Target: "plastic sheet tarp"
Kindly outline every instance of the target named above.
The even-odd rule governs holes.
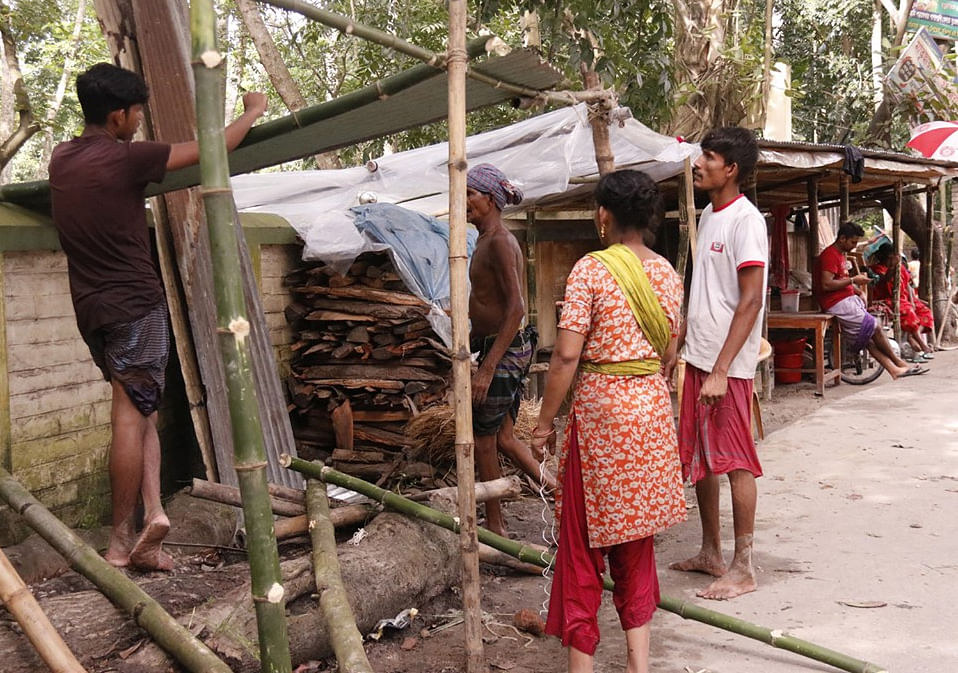
[[[428,318],[433,328],[448,347],[452,345],[451,322],[445,311],[450,306],[449,255],[449,224],[432,217],[391,204],[381,204],[375,203],[352,208],[356,228],[371,245],[380,244],[388,251],[397,271],[412,292],[433,305]],[[473,228],[467,231],[467,255],[471,259],[479,233]]]
[[[234,198],[240,211],[268,212],[281,216],[289,222],[305,242],[304,259],[319,259],[342,270],[364,250],[381,249],[382,245],[362,236],[354,224],[352,207],[368,201],[397,204],[427,215],[445,216],[448,208],[448,144],[440,144],[385,156],[362,167],[336,170],[268,173],[233,177]],[[568,190],[570,178],[597,174],[587,108],[582,104],[550,112],[500,129],[472,136],[467,141],[467,157],[470,165],[486,162],[496,165],[524,192],[523,209],[550,195],[561,194]],[[699,146],[654,132],[630,117],[627,108],[620,108],[612,115],[619,120],[610,126],[610,138],[617,165],[634,167],[648,172],[656,181],[681,173],[684,158],[698,156]]]

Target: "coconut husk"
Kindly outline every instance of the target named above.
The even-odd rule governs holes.
[[[428,462],[436,468],[447,465],[454,465],[456,460],[455,445],[455,422],[453,406],[446,404],[437,404],[426,409],[419,413],[406,424],[404,434],[410,438],[414,438],[414,442],[409,451],[409,455],[415,459]],[[522,399],[515,423],[515,436],[522,441],[528,441],[537,422],[541,401]]]

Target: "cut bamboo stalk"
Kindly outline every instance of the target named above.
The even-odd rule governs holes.
[[[850,673],[888,673],[885,668],[786,634],[781,630],[764,627],[675,598],[662,596],[658,607],[666,611],[756,640],[827,664]],[[330,468],[284,454],[281,458],[282,464],[307,476],[340,486],[362,494],[394,510],[455,532],[459,532],[459,523],[449,515]],[[548,568],[554,556],[535,547],[499,536],[479,526],[477,534],[479,541],[525,562]],[[605,588],[610,591],[613,583],[606,577]]]
[[[235,454],[234,465],[242,495],[244,518],[248,539],[252,599],[255,607],[261,667],[265,673],[290,673],[292,669],[285,612],[285,597],[267,485],[267,463],[261,419],[253,373],[255,363],[251,360],[250,328],[244,291],[244,281],[239,261],[238,219],[231,189],[224,131],[224,104],[220,85],[223,59],[216,46],[216,14],[212,0],[195,0],[189,4],[192,39],[202,194],[207,220],[214,274],[217,324],[227,383],[227,391]]]
[[[469,342],[466,222],[466,180],[467,176],[465,79],[467,71],[467,57],[465,48],[466,8],[465,0],[449,0],[447,59],[448,81],[448,134],[450,307],[453,337],[453,360],[452,364],[455,420],[455,437],[459,520],[462,524],[459,533],[466,669],[467,673],[480,673],[485,670],[483,647],[475,490],[474,453],[475,447],[472,422],[471,357]]]
[[[357,628],[355,618],[343,582],[336,549],[335,528],[330,516],[330,509],[324,483],[316,480],[309,480],[307,484],[307,504],[310,534],[313,548],[313,568],[320,606],[326,622],[331,644],[338,663],[338,670],[348,673],[373,673],[363,647],[363,639]]]
[[[189,492],[192,496],[237,507],[243,507],[241,492],[239,488],[194,478]],[[305,505],[279,498],[271,497],[269,499],[271,510],[274,514],[290,517],[301,515],[305,513]]]
[[[7,557],[0,548],[0,600],[17,621],[43,661],[53,673],[87,673],[50,622],[32,594]]]
[[[0,468],[0,497],[69,562],[70,566],[95,584],[116,606],[130,614],[136,624],[145,630],[156,643],[187,669],[196,673],[231,673],[230,668],[199,640],[173,618],[152,598],[124,574],[112,566],[51,513],[6,471]]]

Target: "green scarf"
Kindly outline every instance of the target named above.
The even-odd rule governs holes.
[[[645,272],[642,263],[628,247],[622,244],[615,244],[603,250],[588,253],[601,262],[611,274],[626,298],[639,326],[660,357],[666,352],[671,339],[671,332],[667,317],[661,306]],[[646,375],[658,373],[661,365],[660,358],[647,359],[610,363],[582,362],[580,366],[583,371],[602,373],[612,375]]]

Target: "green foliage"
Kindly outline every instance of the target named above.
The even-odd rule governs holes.
[[[873,3],[867,0],[851,0],[845,3],[834,0],[783,0],[775,6],[780,11],[781,22],[775,34],[776,59],[792,64],[793,127],[797,137],[804,140],[831,143],[862,143],[875,111],[875,87],[872,80],[871,57],[871,32],[873,20]],[[902,147],[908,136],[907,115],[893,115],[892,133],[894,146]],[[898,56],[889,50],[890,44],[886,38],[883,45],[884,72]],[[887,14],[882,14],[884,34],[890,33]]]

